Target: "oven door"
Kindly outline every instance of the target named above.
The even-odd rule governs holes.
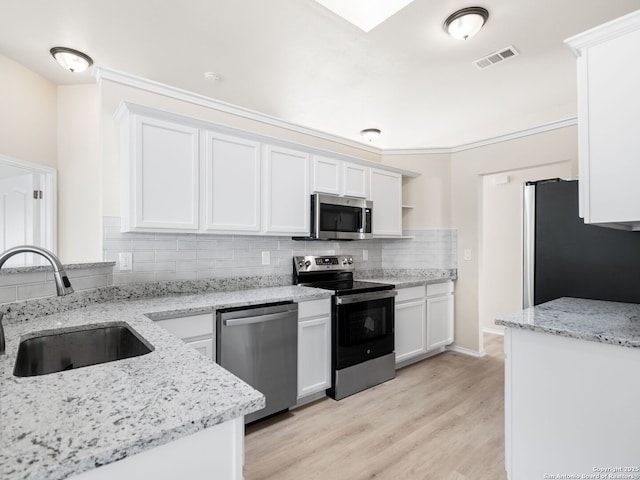
[[[334,351],[333,365],[335,371],[375,358],[394,352],[394,298],[397,293],[394,289],[360,294],[336,296],[334,302],[333,311]]]

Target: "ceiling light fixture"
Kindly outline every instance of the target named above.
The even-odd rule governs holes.
[[[361,131],[360,133],[364,138],[370,142],[374,140],[381,134],[381,130],[380,130],[376,128],[369,128]]]
[[[54,47],[50,49],[50,53],[63,68],[75,73],[81,72],[85,70],[93,64],[93,60],[87,55],[79,51],[70,48],[62,47]]]
[[[466,40],[477,34],[485,24],[489,16],[489,12],[484,8],[475,6],[477,7],[470,7],[459,10],[450,15],[444,22],[444,30],[453,37],[460,40]]]

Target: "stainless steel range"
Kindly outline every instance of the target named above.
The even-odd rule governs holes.
[[[391,379],[395,377],[394,326],[395,285],[353,280],[354,264],[353,259],[348,256],[306,256],[293,258],[294,283],[311,287],[333,290],[332,303],[332,387],[326,391],[329,395],[338,400]]]

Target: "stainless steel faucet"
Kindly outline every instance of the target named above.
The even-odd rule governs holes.
[[[74,292],[67,275],[60,261],[55,254],[46,249],[37,246],[29,245],[22,245],[7,250],[0,255],[0,269],[7,260],[17,254],[24,253],[34,253],[43,256],[51,265],[53,269],[54,279],[58,296],[68,295]],[[5,343],[4,332],[2,324],[2,314],[0,314],[0,354],[5,354]]]

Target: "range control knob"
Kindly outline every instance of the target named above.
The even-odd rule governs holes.
[[[304,262],[305,261],[299,261],[298,263],[298,267],[301,269],[303,269],[305,267]]]
[[[311,266],[311,262],[310,260],[306,260],[304,263],[304,266],[307,268]]]
[[[345,265],[347,265],[348,261],[347,258],[343,258],[342,260],[342,264]]]
[[[349,265],[353,264],[353,258],[351,257],[349,257],[347,261]]]

